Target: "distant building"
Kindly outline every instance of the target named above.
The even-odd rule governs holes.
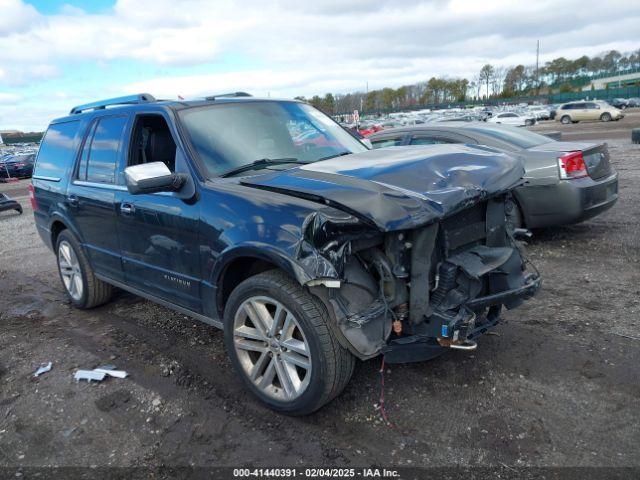
[[[583,91],[596,90],[610,88],[619,88],[640,85],[640,72],[637,72],[620,75],[594,79],[588,84],[582,88]]]

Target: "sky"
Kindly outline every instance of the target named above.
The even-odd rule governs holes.
[[[147,92],[159,98],[189,98],[240,90],[259,96],[291,98],[295,96],[356,91],[409,84],[439,76],[473,78],[485,63],[501,66],[535,63],[536,42],[539,38],[541,63],[561,55],[570,58],[601,53],[609,50],[632,51],[640,49],[640,2],[627,0],[539,0],[533,1],[491,0],[318,0],[311,2],[296,0],[65,0],[0,0],[0,129],[43,130],[51,119],[65,115],[74,105],[127,94]]]

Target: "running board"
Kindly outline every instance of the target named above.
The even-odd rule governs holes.
[[[161,298],[107,277],[96,273],[95,276],[101,280],[121,289],[133,294],[139,296],[185,315],[187,315],[197,320],[220,329],[223,329],[223,324],[220,320],[214,319],[180,306],[176,305]]]

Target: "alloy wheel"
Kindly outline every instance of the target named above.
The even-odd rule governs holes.
[[[233,335],[234,348],[243,371],[259,390],[267,396],[280,401],[293,401],[304,393],[310,382],[312,365],[310,348],[298,321],[288,309],[275,299],[265,296],[253,296],[244,301],[238,309],[234,318]]]
[[[58,263],[62,279],[65,287],[70,296],[78,302],[82,297],[84,288],[82,275],[78,258],[70,243],[65,240],[59,243],[58,252]]]

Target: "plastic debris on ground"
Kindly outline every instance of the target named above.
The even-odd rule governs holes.
[[[47,362],[49,363],[42,363],[39,368],[38,368],[34,374],[34,377],[38,377],[43,374],[50,371],[52,368],[52,362]]]
[[[124,379],[128,376],[127,371],[117,370],[114,365],[103,365],[103,366],[96,368],[92,370],[79,370],[75,372],[74,377],[75,381],[86,380],[89,382],[94,381],[100,382],[105,379],[106,375],[107,376]]]

